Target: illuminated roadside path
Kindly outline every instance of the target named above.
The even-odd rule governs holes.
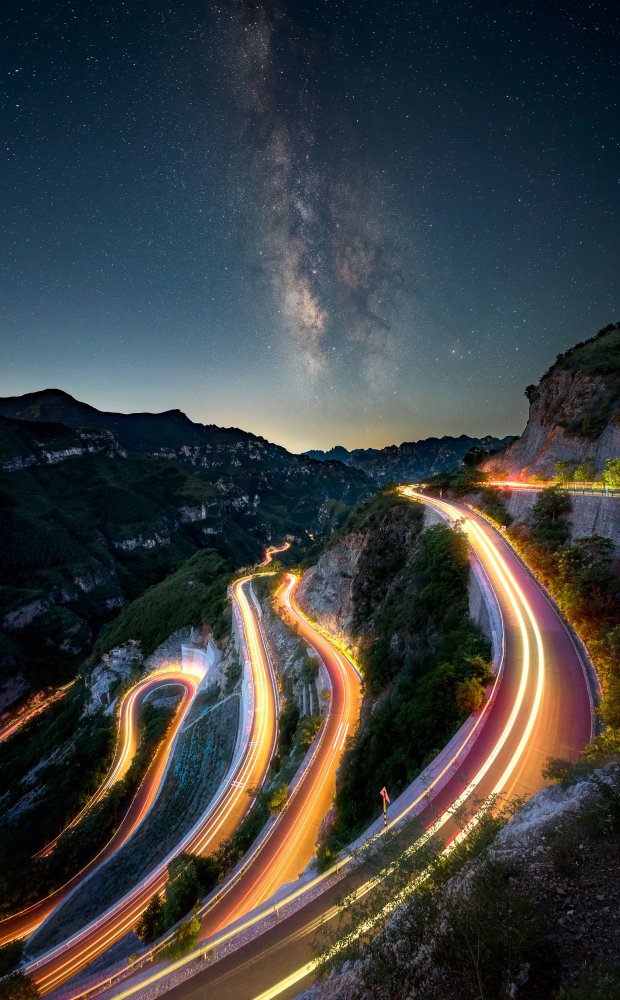
[[[22,728],[34,718],[65,697],[69,690],[73,686],[74,680],[39,700],[34,700],[40,696],[35,696],[26,707],[7,720],[0,729],[0,742],[5,741]]]
[[[503,663],[489,703],[479,711],[483,724],[474,716],[452,742],[441,767],[432,766],[390,806],[388,830],[407,816],[415,816],[427,833],[447,845],[462,833],[453,810],[460,805],[475,809],[478,803],[499,792],[510,798],[531,796],[543,786],[541,770],[548,756],[575,758],[592,735],[592,703],[583,662],[557,610],[498,531],[469,509],[416,494],[412,489],[404,489],[404,494],[430,505],[449,521],[463,520],[463,529],[496,597],[503,626]],[[351,891],[365,892],[363,877],[350,855],[344,855],[337,868],[309,882],[301,882],[233,924],[214,933],[195,954],[107,991],[107,998],[150,997],[167,991],[170,998],[229,1000],[266,1000],[294,997],[312,981],[314,969],[310,944],[319,926],[324,927],[338,915],[337,900]],[[381,818],[370,828],[369,837],[381,837]]]

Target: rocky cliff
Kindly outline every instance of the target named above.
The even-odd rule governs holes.
[[[571,510],[565,514],[570,530],[568,541],[573,545],[578,539],[595,535],[600,535],[613,541],[615,558],[620,557],[620,501],[613,497],[571,493]],[[506,507],[514,522],[519,523],[531,524],[531,512],[539,492],[514,489],[510,491],[506,490],[503,497]],[[476,506],[480,505],[478,495],[472,495],[471,502]]]
[[[607,459],[620,456],[620,323],[601,330],[596,336],[561,355],[536,386],[529,386],[526,391],[530,404],[528,421],[522,436],[499,455],[486,460],[482,467],[492,475],[499,475],[514,479],[526,479],[534,475],[552,478],[556,461],[565,461],[576,466],[590,458],[600,473]]]

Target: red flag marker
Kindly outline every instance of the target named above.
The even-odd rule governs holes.
[[[387,824],[387,805],[390,801],[389,795],[385,786],[381,789],[380,794],[383,800],[383,808],[384,828]]]

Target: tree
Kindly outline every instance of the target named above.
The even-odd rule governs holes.
[[[620,486],[620,458],[610,458],[606,460],[605,467],[602,474],[603,483],[609,488],[615,488]]]
[[[279,733],[278,750],[282,758],[287,755],[290,751],[293,745],[295,734],[299,721],[300,714],[299,709],[295,701],[291,699],[280,713],[279,720]]]
[[[141,941],[145,943],[149,943],[155,940],[161,931],[163,905],[162,898],[158,895],[154,895],[150,901],[146,909],[143,913],[136,927],[136,932]]]
[[[0,980],[0,1000],[35,1000],[39,995],[38,989],[29,977],[20,972],[16,972],[9,976]]]
[[[268,807],[271,813],[276,814],[282,811],[287,801],[287,787],[284,783],[277,786],[269,795],[267,802]]]
[[[23,947],[23,941],[19,939],[8,943],[0,948],[0,977],[7,975],[11,971],[20,963],[22,957]]]
[[[596,475],[596,464],[592,458],[586,458],[575,468],[574,475],[574,480],[577,482],[593,482]]]
[[[478,679],[474,677],[470,677],[459,683],[456,692],[456,699],[460,711],[467,715],[479,709],[483,705],[485,689]]]
[[[571,511],[571,499],[567,490],[558,485],[553,485],[540,491],[536,500],[532,508],[532,515],[534,520],[538,523],[548,521],[555,522],[560,515]]]
[[[296,743],[299,748],[305,749],[311,745],[322,724],[322,718],[319,714],[318,716],[304,716],[301,720],[298,727],[296,735]]]
[[[312,684],[318,675],[319,668],[316,660],[305,653],[300,672],[300,680],[305,684]]]
[[[175,937],[167,952],[168,956],[173,960],[177,960],[190,952],[195,946],[198,933],[200,929],[200,920],[194,915],[190,920],[181,925],[175,936]]]
[[[554,478],[563,484],[573,481],[574,475],[575,463],[568,460],[559,460],[554,463]]]

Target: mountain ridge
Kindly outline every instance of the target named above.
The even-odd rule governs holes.
[[[121,446],[132,452],[145,453],[152,445],[197,445],[210,443],[214,440],[241,438],[265,442],[266,438],[238,428],[222,428],[215,424],[202,424],[194,421],[178,408],[158,412],[144,411],[129,413],[101,410],[74,397],[62,389],[50,388],[16,396],[0,397],[0,415],[11,418],[36,423],[61,423],[74,430],[83,429],[103,429],[114,433]],[[154,439],[155,431],[160,434]],[[274,444],[274,448],[282,447]]]
[[[378,449],[373,448],[348,450],[338,444],[328,451],[310,450],[304,453],[314,459],[326,462],[337,461],[352,468],[356,468],[370,476],[381,487],[390,481],[403,482],[419,480],[443,471],[450,470],[460,464],[467,453],[474,448],[492,454],[506,447],[516,439],[513,435],[500,438],[490,435],[478,438],[463,434],[458,436],[431,437]]]

